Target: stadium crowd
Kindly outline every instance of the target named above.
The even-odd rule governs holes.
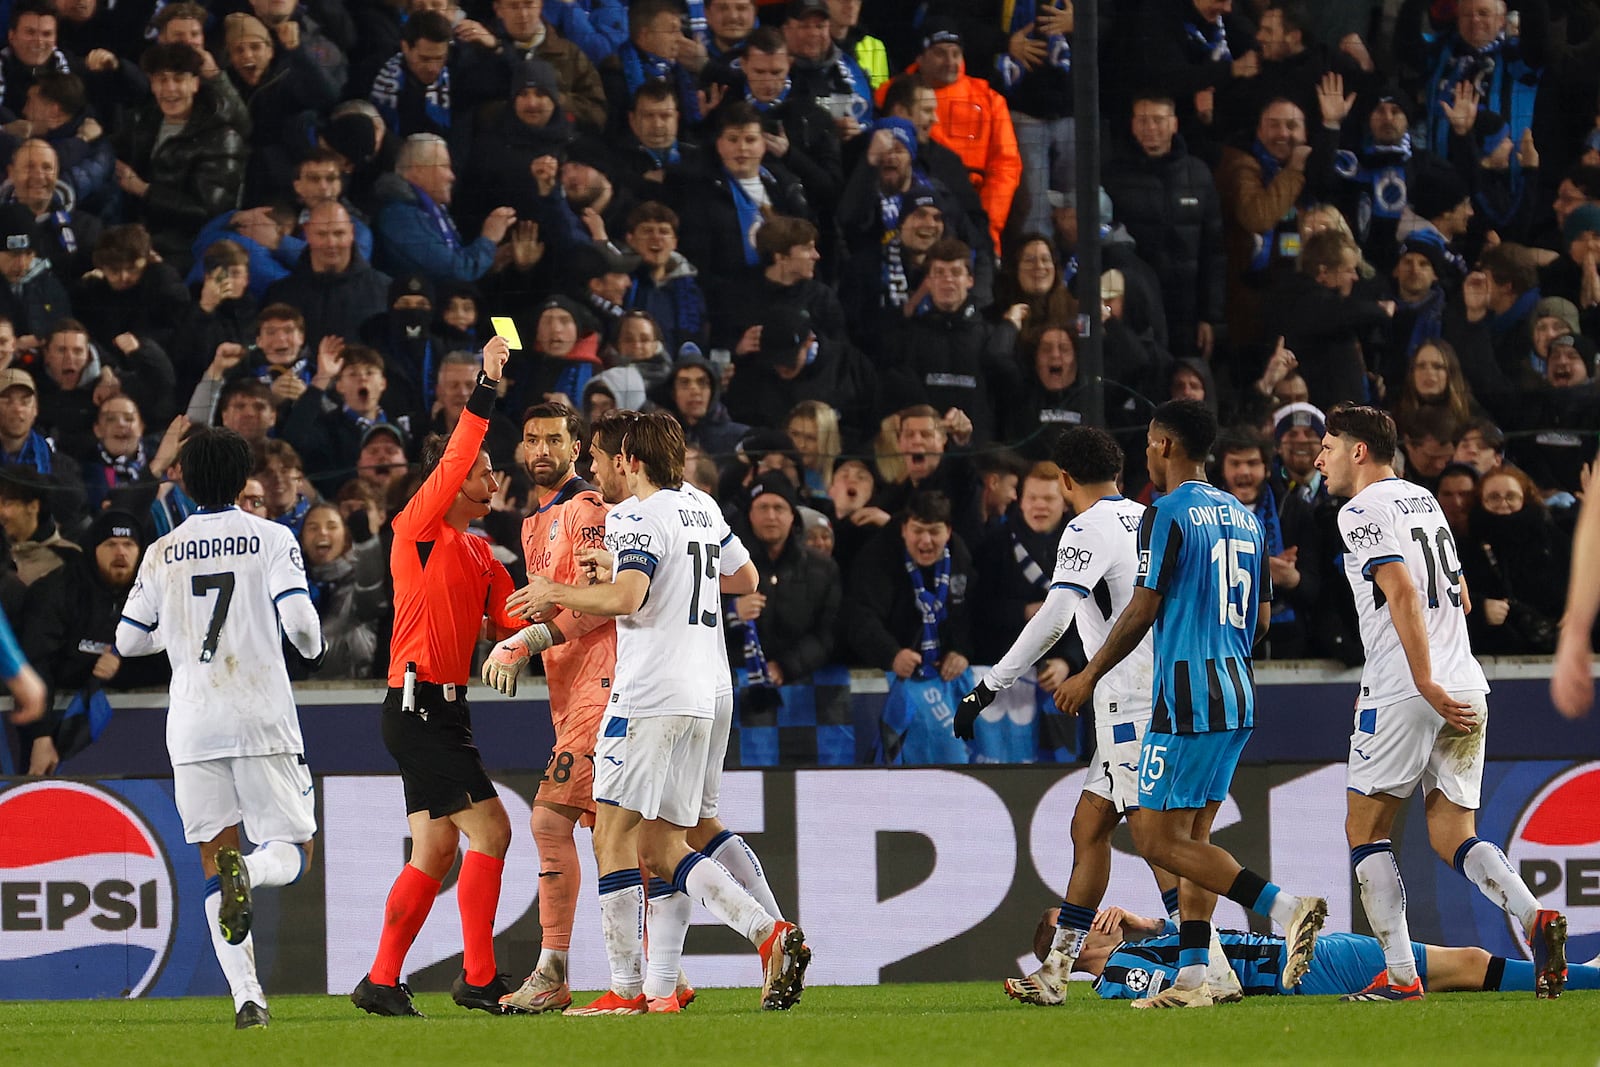
[[[1155,401],[1202,398],[1228,427],[1212,458],[1213,477],[1263,519],[1277,594],[1263,657],[1361,658],[1332,499],[1315,468],[1327,410],[1345,400],[1384,405],[1401,426],[1405,476],[1438,493],[1473,595],[1472,636],[1478,653],[1551,653],[1563,604],[1572,522],[1596,452],[1600,252],[1600,2],[1552,0],[1404,0],[1391,26],[1370,0],[1125,0],[1102,3],[1101,291],[1084,294],[1077,278],[1072,5],[990,0],[634,0],[214,0],[10,0],[0,61],[0,598],[28,657],[58,694],[159,683],[157,658],[121,662],[112,638],[143,547],[195,511],[175,456],[189,426],[216,422],[252,441],[257,468],[238,505],[296,531],[330,647],[317,678],[377,678],[388,660],[390,519],[409,499],[422,438],[452,429],[470,397],[491,318],[509,318],[519,337],[486,447],[508,479],[478,531],[519,577],[530,482],[518,456],[525,408],[555,398],[591,415],[615,407],[670,411],[692,445],[688,479],[721,500],[756,557],[762,589],[726,604],[729,656],[745,684],[790,686],[835,663],[948,681],[1001,655],[1044,598],[1068,508],[1048,453],[1054,429],[1092,419],[1075,351],[1083,315],[1103,316],[1106,419],[1126,449],[1125,493],[1148,501],[1144,430]],[[59,717],[22,730],[23,764],[53,770]],[[1038,668],[1045,683],[1083,664],[1071,633]]]

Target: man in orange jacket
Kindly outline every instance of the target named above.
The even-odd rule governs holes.
[[[987,214],[995,250],[1001,248],[1001,239],[1022,174],[1022,162],[1009,109],[1004,98],[983,79],[965,74],[962,38],[953,20],[936,16],[925,23],[920,56],[911,69],[934,91],[937,99],[937,120],[931,131],[932,138],[960,155]]]

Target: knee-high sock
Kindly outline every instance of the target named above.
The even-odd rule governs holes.
[[[304,853],[301,848],[291,843],[282,841],[272,841],[260,845],[243,859],[252,887],[288,886],[298,880],[304,869]]]
[[[469,984],[480,986],[493,982],[497,973],[493,941],[493,926],[500,893],[504,861],[470,849],[464,856],[458,883],[457,896],[463,935],[465,976]]]
[[[1473,836],[1456,850],[1454,865],[1458,871],[1474,883],[1487,898],[1519,921],[1525,934],[1531,927],[1539,907],[1538,902],[1521,878],[1511,866],[1500,848],[1491,842]]]
[[[1208,965],[1212,931],[1210,922],[1205,920],[1185,920],[1180,923],[1179,936],[1178,974],[1174,984],[1175,988],[1190,989],[1197,988],[1205,982]]]
[[[775,923],[758,902],[722,867],[699,852],[690,852],[679,863],[674,873],[673,887],[700,903],[718,919],[750,940],[759,948],[771,934]]]
[[[1484,985],[1484,990],[1517,991],[1533,991],[1536,987],[1536,972],[1532,962],[1492,957]],[[1592,965],[1578,964],[1569,964],[1567,973],[1566,990],[1591,990],[1600,989],[1600,969]]]
[[[1051,948],[1037,973],[1047,982],[1058,983],[1068,979],[1076,959],[1080,954],[1095,916],[1095,908],[1073,904],[1064,900],[1061,905],[1057,921],[1057,928]]]
[[[1363,906],[1374,933],[1382,945],[1391,984],[1404,986],[1414,981],[1417,973],[1411,948],[1404,887],[1389,840],[1353,847],[1351,858],[1360,889]]]
[[[221,897],[219,880],[214,876],[206,882],[204,907],[214,952],[230,988],[236,1011],[250,1000],[266,1007],[266,999],[257,978],[252,939],[249,935],[240,945],[230,945],[221,933],[218,925]]]
[[[773,919],[783,919],[783,914],[768,883],[762,867],[753,850],[740,835],[724,830],[709,841],[703,854],[722,865]]]
[[[1248,869],[1242,869],[1225,895],[1229,899],[1258,914],[1270,918],[1281,927],[1287,927],[1300,901],[1298,897],[1283,891],[1279,886],[1270,882]]]
[[[635,867],[602,874],[598,880],[603,935],[611,971],[611,990],[624,998],[638,997],[642,990],[642,972],[644,917],[644,898],[639,869]]]
[[[540,862],[538,898],[543,950],[564,953],[570,949],[571,934],[581,879],[578,852],[572,834],[572,824],[554,813],[536,809],[533,818],[533,835]]]
[[[648,941],[644,993],[651,999],[669,997],[675,994],[687,930],[690,924],[693,901],[686,895],[677,891],[667,881],[651,878],[646,915]]]
[[[388,896],[378,950],[369,972],[370,981],[382,985],[395,985],[399,980],[406,955],[429,914],[440,889],[441,882],[408,863],[397,878]]]

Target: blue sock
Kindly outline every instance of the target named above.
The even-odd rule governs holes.
[[[1164,907],[1170,919],[1175,923],[1180,922],[1179,890],[1175,887],[1161,892]]]
[[[1180,923],[1179,934],[1179,953],[1177,963],[1180,970],[1194,965],[1204,969],[1209,962],[1210,922],[1202,920],[1188,920]]]
[[[1076,930],[1087,931],[1091,928],[1096,914],[1095,909],[1072,904],[1063,900],[1061,905],[1057,923],[1058,927]]]
[[[1497,985],[1491,984],[1496,967],[1492,960],[1485,986],[1502,991],[1533,991],[1536,987],[1536,973],[1532,962],[1517,960],[1504,960],[1502,974]],[[1569,964],[1565,989],[1588,990],[1600,989],[1600,967],[1578,964]]]

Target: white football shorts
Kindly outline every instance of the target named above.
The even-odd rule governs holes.
[[[1404,798],[1413,794],[1420,784],[1425,795],[1440,790],[1448,800],[1468,810],[1479,808],[1488,713],[1485,693],[1451,693],[1458,700],[1472,704],[1477,722],[1473,730],[1463,734],[1450,727],[1422,697],[1414,696],[1387,706],[1356,709],[1346,783],[1351,790],[1366,795],[1381,793]]]
[[[1101,797],[1112,803],[1119,814],[1139,807],[1138,772],[1142,739],[1149,725],[1147,720],[1112,724],[1096,723],[1096,748],[1089,762],[1089,774],[1084,786],[1084,792]]]
[[[632,719],[609,714],[604,719],[596,742],[594,795],[596,802],[616,805],[651,819],[660,819],[684,828],[696,826],[702,809],[714,719],[684,715],[661,715]]]
[[[196,844],[211,841],[227,828],[243,823],[245,837],[256,845],[277,840],[297,844],[312,840],[316,831],[314,783],[303,754],[288,753],[271,755],[232,757],[177,765],[173,767],[175,799],[187,842]]]
[[[734,704],[732,689],[718,694],[710,737],[700,810],[700,819],[716,818],[719,813],[720,789],[726,753],[730,738]]]

